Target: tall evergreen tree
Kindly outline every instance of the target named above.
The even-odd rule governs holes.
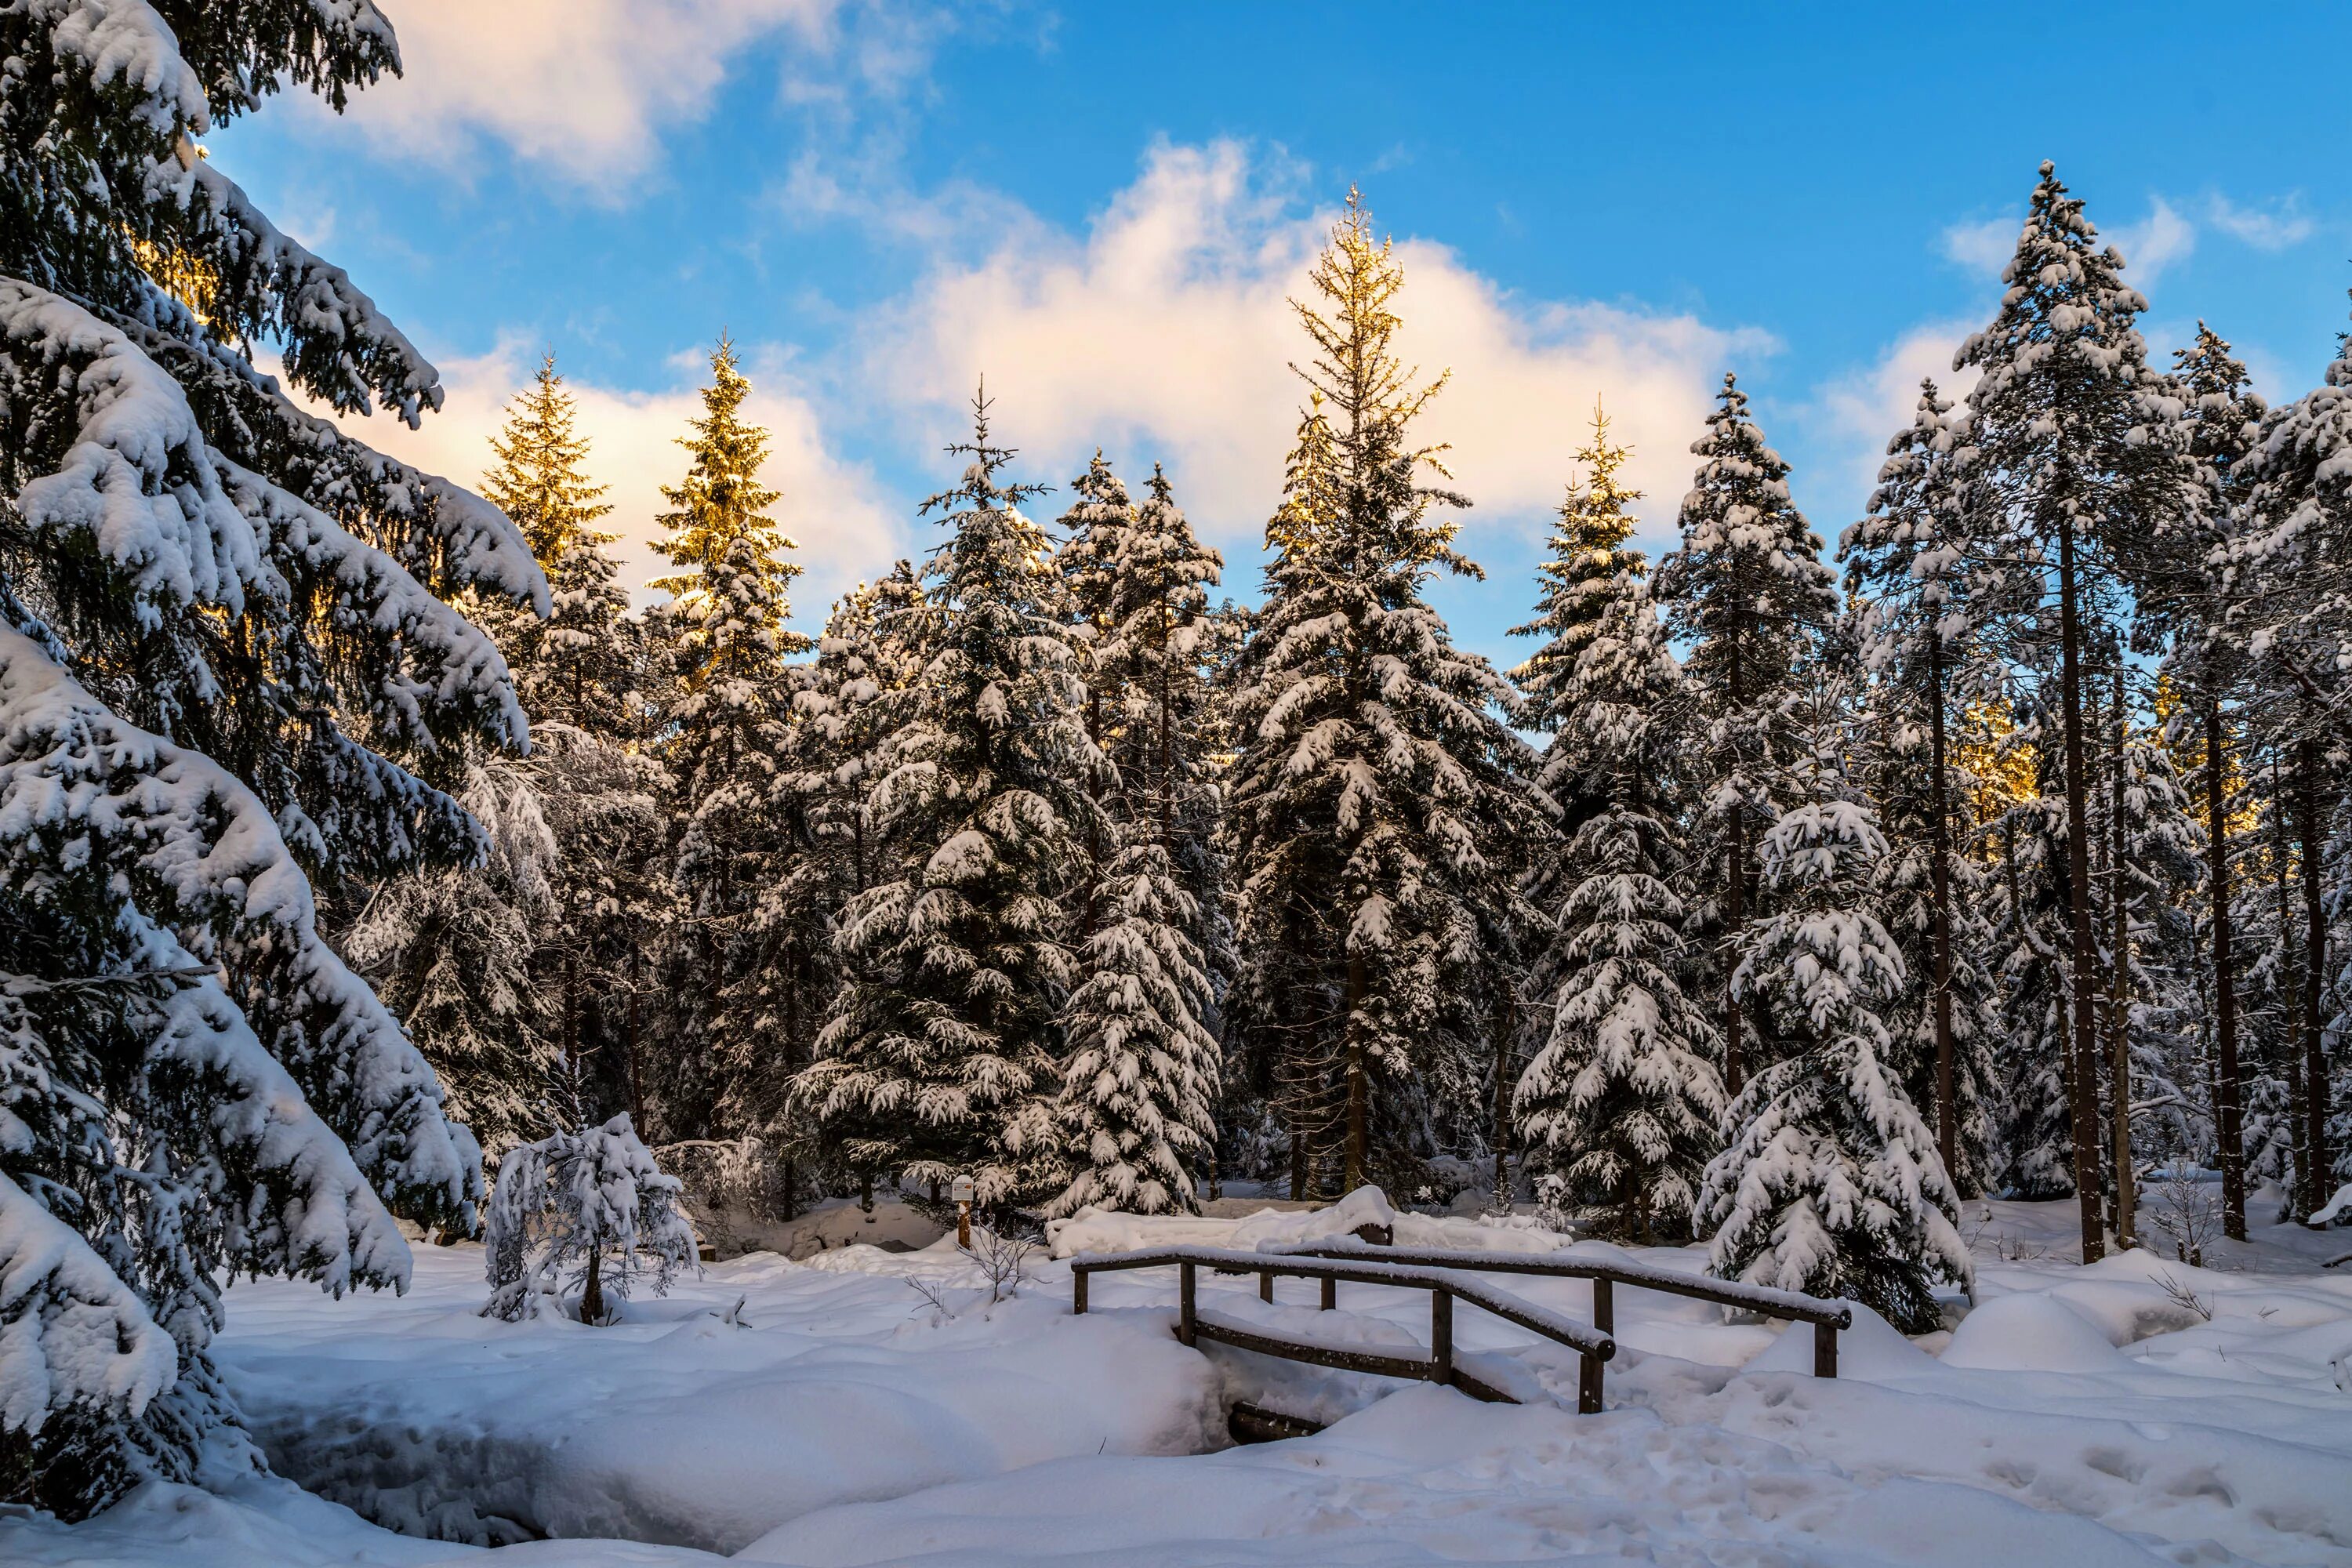
[[[2088,653],[2116,620],[2142,545],[2192,503],[2193,471],[2170,437],[2163,379],[2149,368],[2134,321],[2147,301],[2122,280],[2123,257],[2100,246],[2084,208],[2044,163],[2013,258],[2002,274],[2008,289],[1993,322],[1963,343],[1955,365],[1978,367],[1964,470],[1987,552],[2007,563],[2000,583],[2023,605],[2011,627],[2039,667],[2057,666],[2048,700],[2061,748],[2061,795],[2065,808],[2073,1152],[2084,1262],[2103,1255],[2101,1154],[2097,1119],[2099,972],[2085,823],[2090,788]]]
[[[1691,449],[1702,460],[1680,510],[1681,546],[1661,563],[1656,590],[1671,631],[1690,648],[1685,667],[1695,713],[1690,741],[1703,836],[1703,896],[1692,914],[1716,930],[1723,947],[1721,1036],[1727,1089],[1738,1094],[1750,1068],[1749,1029],[1770,1027],[1770,1019],[1750,1017],[1730,980],[1733,949],[1755,913],[1756,835],[1777,816],[1797,747],[1789,707],[1839,609],[1834,576],[1820,559],[1822,544],[1789,498],[1787,464],[1765,441],[1733,376],[1727,374],[1706,435]]]
[[[1916,1102],[1934,1108],[1939,1158],[1966,1191],[1982,1187],[1989,1163],[1992,978],[1987,972],[1986,871],[1967,854],[1952,716],[2000,694],[1978,627],[1985,614],[1956,468],[1952,405],[1924,380],[1912,424],[1891,441],[1868,516],[1848,529],[1842,543],[1849,588],[1863,597],[1857,637],[1872,683],[1865,732],[1874,787],[1892,848],[1879,863],[1879,914],[1904,948],[1909,984],[1886,1010],[1898,1067]]]
[[[2295,1196],[2306,1214],[2323,1204],[2335,1172],[2334,1080],[2326,1048],[2327,1025],[2336,1009],[2327,1003],[2331,891],[2342,901],[2342,885],[2331,886],[2329,844],[2339,798],[2344,673],[2352,664],[2352,333],[2347,333],[2321,386],[2283,408],[2265,427],[2259,450],[2247,456],[2249,532],[2235,551],[2228,583],[2241,609],[2236,624],[2258,658],[2252,678],[2261,688],[2262,723],[2285,763],[2284,795],[2274,808],[2292,812],[2297,876],[2301,994],[2297,1001],[2303,1190]]]
[[[790,1079],[797,1065],[782,1026],[794,970],[785,951],[789,921],[773,897],[789,850],[784,791],[790,769],[788,722],[793,678],[784,661],[809,647],[808,638],[787,628],[790,584],[802,569],[787,558],[794,546],[767,514],[781,495],[760,481],[770,437],[741,416],[751,388],[723,337],[711,358],[713,383],[701,393],[704,412],[680,443],[692,456],[686,479],[663,492],[672,509],[657,518],[670,534],[656,546],[674,569],[650,584],[674,596],[654,617],[654,633],[666,645],[671,685],[663,749],[677,835],[669,874],[682,919],[670,958],[674,1005],[661,1069],[668,1083],[662,1129],[670,1139],[730,1131],[777,1139]]]
[[[1265,971],[1238,988],[1255,1037],[1294,1062],[1329,1067],[1342,1125],[1339,1180],[1349,1187],[1367,1180],[1376,1153],[1408,1171],[1430,1143],[1433,1113],[1474,1096],[1514,1028],[1510,969],[1527,919],[1516,889],[1521,858],[1538,826],[1518,780],[1528,751],[1496,714],[1516,714],[1517,694],[1483,659],[1457,649],[1423,591],[1435,570],[1475,571],[1452,546],[1455,526],[1437,510],[1467,503],[1422,478],[1446,479],[1438,449],[1414,445],[1412,423],[1440,389],[1395,357],[1393,301],[1403,279],[1387,242],[1374,243],[1369,214],[1353,193],[1310,277],[1318,300],[1294,304],[1316,353],[1298,372],[1316,394],[1269,542],[1268,597],[1240,662],[1233,712],[1241,737],[1232,791],[1236,870],[1244,896],[1244,952]],[[1267,1002],[1278,985],[1337,997],[1337,1010],[1307,1020]]]
[[[292,79],[337,106],[397,62],[391,33],[372,7],[213,6],[25,6],[0,15],[0,1278],[7,1280],[8,1393],[0,1396],[0,1498],[85,1515],[145,1479],[224,1478],[258,1463],[208,1356],[229,1274],[289,1274],[333,1290],[406,1282],[410,1258],[386,1205],[423,1222],[466,1228],[480,1188],[477,1149],[443,1114],[441,1088],[394,1019],[320,936],[310,879],[343,891],[423,862],[457,863],[485,852],[482,832],[454,797],[420,780],[468,742],[520,746],[528,731],[496,647],[441,599],[469,584],[544,606],[545,585],[514,528],[478,498],[377,454],[289,402],[248,356],[274,342],[284,383],[349,415],[383,407],[414,425],[443,398],[436,373],[346,276],[277,229],[195,142]]]
[[[2138,591],[2141,626],[2168,641],[2166,673],[2193,708],[2204,743],[2200,774],[2207,851],[2208,926],[2214,1046],[2213,1105],[2222,1183],[2225,1234],[2242,1241],[2245,1236],[2245,1149],[2232,869],[2227,796],[2231,768],[2230,709],[2242,693],[2245,662],[2228,578],[2231,552],[2242,535],[2252,467],[2246,460],[2258,440],[2266,408],[2228,344],[2200,321],[2195,342],[2176,353],[2173,378],[2181,402],[2184,445],[2198,471],[2195,503],[2169,520]]]
[[[1685,909],[1674,887],[1684,872],[1682,843],[1665,783],[1674,763],[1667,717],[1676,699],[1680,675],[1641,580],[1639,553],[1632,551],[1604,598],[1581,594],[1573,668],[1546,685],[1549,709],[1562,722],[1544,757],[1543,779],[1580,805],[1580,818],[1560,856],[1554,933],[1538,963],[1538,1012],[1549,1014],[1549,1034],[1517,1083],[1512,1103],[1528,1163],[1617,1208],[1621,1235],[1643,1241],[1686,1231],[1701,1171],[1715,1151],[1725,1103],[1712,1026],[1684,988],[1692,970],[1681,929]]]
[[[1037,488],[1000,479],[1014,452],[992,443],[985,398],[974,400],[974,438],[949,449],[970,461],[958,485],[923,503],[952,533],[933,556],[909,640],[929,655],[912,685],[888,700],[895,730],[872,803],[889,853],[875,881],[848,906],[838,947],[847,973],[796,1093],[826,1143],[852,1171],[934,1184],[970,1174],[982,1205],[1028,1201],[1059,1191],[1066,1179],[1053,1112],[1065,1056],[1061,1012],[1076,977],[1066,903],[1090,878],[1085,846],[1106,837],[1094,785],[1104,763],[1083,722],[1085,693],[1064,622],[1064,593],[1045,532],[1020,510]]]
[[[1064,1016],[1068,1051],[1057,1113],[1072,1180],[1052,1206],[1064,1214],[1088,1204],[1146,1212],[1196,1208],[1199,1176],[1213,1158],[1220,1071],[1213,971],[1225,965],[1218,797],[1211,774],[1213,683],[1222,660],[1224,626],[1208,602],[1223,562],[1196,541],[1164,474],[1155,468],[1147,501],[1107,519],[1087,519],[1069,548],[1086,563],[1075,578],[1077,603],[1089,618],[1089,713],[1111,771],[1105,801],[1111,847],[1087,900],[1095,919],[1079,949],[1079,980]],[[1126,493],[1098,455],[1081,491]]]

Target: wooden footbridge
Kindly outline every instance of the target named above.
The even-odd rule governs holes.
[[[1602,1411],[1604,1367],[1614,1355],[1614,1293],[1619,1286],[1697,1300],[1812,1326],[1815,1376],[1836,1376],[1838,1332],[1853,1324],[1850,1303],[1609,1260],[1543,1254],[1402,1249],[1366,1240],[1330,1240],[1251,1251],[1193,1246],[1175,1246],[1071,1261],[1075,1312],[1087,1312],[1094,1274],[1173,1266],[1178,1269],[1178,1339],[1189,1347],[1205,1340],[1271,1356],[1347,1371],[1435,1383],[1488,1402],[1517,1403],[1514,1396],[1465,1371],[1456,1359],[1453,1306],[1461,1301],[1564,1346],[1580,1356],[1578,1410],[1586,1415]],[[1424,1358],[1292,1336],[1202,1313],[1197,1304],[1197,1277],[1202,1268],[1222,1275],[1257,1275],[1261,1300],[1272,1303],[1276,1278],[1318,1280],[1321,1310],[1335,1310],[1339,1283],[1427,1290],[1430,1296],[1430,1354]],[[1510,1293],[1479,1276],[1497,1274],[1584,1279],[1592,1283],[1592,1321],[1583,1323]],[[1307,1435],[1319,1428],[1316,1423],[1245,1405],[1234,1411],[1234,1434],[1244,1440]]]

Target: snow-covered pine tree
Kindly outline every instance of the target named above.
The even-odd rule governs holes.
[[[788,721],[794,676],[784,661],[809,647],[809,639],[786,626],[794,545],[767,514],[781,495],[760,481],[770,436],[741,416],[751,388],[724,337],[711,356],[712,383],[701,392],[704,411],[679,442],[692,456],[686,478],[662,492],[673,509],[657,519],[670,533],[656,546],[673,569],[650,585],[673,596],[651,620],[670,668],[661,758],[667,770],[675,834],[669,878],[681,917],[666,963],[672,998],[659,1067],[665,1080],[660,1127],[670,1139],[739,1132],[778,1142],[789,1082],[800,1061],[794,1008],[806,1036],[814,1008],[797,992],[789,914],[773,897],[790,852]]]
[[[628,1041],[613,998],[654,919],[648,876],[661,831],[652,766],[626,743],[638,737],[637,631],[606,545],[614,536],[590,526],[610,510],[583,469],[588,450],[551,354],[511,407],[483,489],[521,530],[551,585],[552,615],[543,620],[523,607],[469,595],[464,607],[500,645],[532,722],[533,752],[522,759],[476,751],[464,766],[462,800],[489,833],[490,853],[483,864],[388,880],[373,892],[345,942],[350,956],[406,1024],[452,1093],[452,1107],[493,1156],[544,1132],[553,1074],[595,1066],[599,1099],[631,1102]]]
[[[1253,1039],[1297,1068],[1323,1069],[1344,1128],[1339,1178],[1349,1189],[1370,1178],[1376,1155],[1411,1185],[1438,1115],[1475,1105],[1515,1027],[1512,973],[1529,916],[1517,893],[1526,847],[1541,828],[1521,783],[1528,751],[1499,716],[1517,713],[1517,695],[1485,660],[1458,649],[1423,591],[1434,571],[1475,572],[1452,545],[1455,526],[1440,510],[1467,503],[1423,479],[1446,479],[1439,448],[1416,446],[1412,425],[1445,380],[1425,384],[1394,354],[1400,268],[1355,192],[1310,276],[1319,302],[1293,303],[1316,353],[1298,372],[1315,395],[1269,540],[1268,595],[1238,665],[1233,710],[1239,745],[1231,793],[1235,870],[1244,902],[1243,953],[1253,969],[1234,994]]]
[[[485,1219],[483,1253],[491,1295],[481,1314],[514,1322],[537,1314],[544,1307],[589,1325],[611,1324],[640,1277],[649,1273],[656,1295],[664,1295],[678,1271],[697,1267],[697,1242],[682,1205],[678,1179],[662,1173],[625,1112],[601,1123],[563,1131],[515,1149],[502,1161]]]
[[[391,1015],[320,937],[310,879],[346,889],[418,862],[480,854],[482,834],[457,802],[409,771],[470,739],[520,745],[526,727],[496,647],[439,598],[468,584],[544,605],[545,585],[513,526],[477,497],[382,457],[291,404],[247,355],[273,342],[284,382],[352,415],[383,405],[412,424],[442,401],[436,373],[346,276],[274,227],[195,142],[290,79],[336,104],[396,63],[392,33],[373,7],[200,7],[18,5],[0,15],[0,174],[11,218],[0,226],[0,1278],[12,1377],[0,1410],[0,1495],[80,1516],[145,1479],[211,1479],[258,1463],[208,1359],[228,1272],[301,1276],[331,1290],[405,1282],[410,1259],[385,1204],[425,1222],[467,1226],[480,1182],[474,1142],[443,1118],[441,1088]]]
[[[2195,501],[2195,469],[2173,437],[2168,382],[2150,368],[2134,321],[2147,301],[2122,280],[2123,258],[2112,247],[2101,247],[2082,206],[2044,162],[2012,259],[2003,272],[2006,292],[1992,323],[1962,344],[1955,367],[1978,366],[1961,472],[1971,496],[1971,531],[1985,541],[1984,554],[2009,563],[1995,578],[2020,607],[2010,622],[2017,641],[2044,645],[2031,662],[2056,676],[2047,699],[2061,754],[2060,794],[2070,824],[2085,821],[2091,785],[2087,650],[2119,616],[2128,578],[2145,572],[2145,547]],[[2085,832],[2065,835],[2074,1152],[2084,1262],[2104,1253],[2099,1208],[2102,1161],[2096,1110],[2099,973]]]
[[[845,915],[837,951],[847,973],[794,1094],[825,1144],[853,1172],[937,1184],[969,1174],[982,1205],[1049,1196],[1066,1182],[1052,1112],[1065,1052],[1059,1019],[1076,974],[1065,904],[1090,878],[1085,845],[1107,837],[1093,791],[1105,765],[1084,724],[1085,692],[1065,626],[1065,595],[1045,534],[1020,508],[1038,489],[1000,478],[1014,452],[992,444],[983,396],[974,400],[974,438],[948,449],[970,460],[958,484],[923,503],[952,534],[928,566],[929,590],[900,638],[929,657],[908,688],[886,700],[893,733],[871,804],[888,857]]]
[[[618,565],[606,548],[619,536],[594,526],[613,510],[584,469],[590,445],[575,429],[576,408],[549,353],[531,384],[512,400],[503,429],[490,439],[497,463],[483,477],[483,493],[520,527],[550,582],[552,613],[544,619],[490,609],[484,620],[507,656],[521,700],[536,728],[555,723],[614,742],[630,733],[638,657],[626,590],[618,584]]]
[[[1155,466],[1148,500],[1107,519],[1081,518],[1068,551],[1080,552],[1082,568],[1070,574],[1079,610],[1088,618],[1089,720],[1111,769],[1104,802],[1111,847],[1086,900],[1094,921],[1079,946],[1079,979],[1063,1016],[1068,1055],[1056,1111],[1071,1180],[1048,1212],[1068,1214],[1087,1205],[1146,1213],[1196,1209],[1200,1177],[1213,1158],[1222,1060],[1214,1033],[1214,970],[1230,964],[1224,954],[1218,794],[1211,773],[1214,679],[1224,656],[1225,625],[1208,602],[1223,561],[1196,540],[1164,474]],[[1090,506],[1126,492],[1099,456],[1080,484]]]
[[[1912,423],[1890,441],[1868,516],[1849,527],[1841,542],[1849,589],[1859,596],[1854,632],[1870,684],[1859,735],[1869,791],[1891,845],[1878,863],[1875,911],[1904,950],[1907,984],[1884,1009],[1894,1043],[1893,1060],[1916,1104],[1932,1108],[1940,1157],[1963,1193],[1982,1191],[1991,1175],[1994,1017],[1987,867],[1967,852],[1971,831],[1964,808],[1969,784],[1957,755],[1955,715],[1999,696],[1999,679],[1978,627],[1986,612],[1967,533],[1968,512],[1955,470],[1953,407],[1925,380]]]
[[[2299,1205],[2308,1213],[2324,1202],[2334,1170],[2334,1087],[2325,1048],[2326,1026],[2336,1011],[2326,994],[2331,964],[2327,845],[2340,802],[2342,720],[2326,717],[2342,703],[2347,668],[2352,668],[2352,333],[2346,333],[2320,386],[2282,408],[2264,427],[2260,447],[2244,459],[2250,480],[2246,537],[2234,547],[2227,586],[2254,665],[2249,675],[2267,732],[2285,761],[2282,808],[2292,812],[2297,842],[2302,994],[2299,1002],[2302,1145],[2306,1152]]]
[[[1512,1106],[1527,1167],[1616,1208],[1620,1236],[1645,1242],[1686,1232],[1701,1172],[1717,1149],[1725,1105],[1712,1025],[1684,988],[1692,976],[1675,882],[1684,870],[1679,830],[1666,783],[1674,759],[1665,722],[1681,678],[1641,577],[1641,557],[1619,538],[1605,549],[1620,557],[1618,574],[1601,594],[1577,593],[1572,633],[1579,646],[1570,668],[1548,670],[1541,689],[1556,731],[1541,765],[1547,789],[1579,803],[1580,819],[1559,858],[1554,930],[1536,967],[1542,979],[1531,1000],[1550,1025],[1513,1092]],[[1555,566],[1601,552],[1589,542],[1561,539]],[[1608,484],[1608,469],[1596,463],[1595,489]]]
[[[1544,637],[1543,645],[1510,674],[1526,698],[1525,726],[1542,734],[1559,735],[1574,723],[1579,714],[1571,696],[1580,656],[1624,591],[1619,580],[1628,574],[1640,579],[1647,571],[1646,556],[1629,543],[1639,523],[1629,509],[1643,494],[1620,483],[1619,474],[1632,451],[1609,440],[1609,418],[1596,403],[1591,440],[1573,454],[1585,474],[1570,486],[1547,544],[1548,557],[1537,566],[1539,584],[1537,616],[1509,635]],[[1585,818],[1565,771],[1574,751],[1554,748],[1548,753],[1537,781],[1560,810],[1561,835],[1571,837]],[[1612,786],[1606,777],[1597,782],[1604,797]]]
[[[1753,1077],[1728,1110],[1733,1142],[1706,1169],[1694,1219],[1698,1229],[1712,1233],[1708,1268],[1717,1277],[1863,1301],[1906,1333],[1930,1331],[1940,1321],[1933,1289],[1938,1279],[1967,1289],[1973,1281],[1968,1248],[1956,1228],[1958,1200],[1929,1132],[1886,1061],[1891,1041],[1878,1009],[1903,986],[1903,963],[1891,936],[1869,911],[1872,864],[1886,848],[1869,807],[1848,794],[1826,754],[1799,765],[1801,795],[1766,833],[1760,853],[1765,880],[1777,893],[1776,911],[1745,931],[1733,983],[1742,998],[1766,999],[1797,1033],[1790,1052]]]
[[[1835,576],[1821,559],[1822,544],[1789,498],[1787,464],[1764,440],[1732,375],[1727,374],[1706,435],[1691,449],[1701,460],[1680,510],[1681,546],[1661,562],[1655,591],[1672,633],[1689,648],[1685,668],[1694,710],[1687,763],[1697,793],[1699,899],[1691,911],[1697,926],[1715,931],[1721,944],[1722,1045],[1727,1089],[1738,1094],[1751,1068],[1770,1056],[1762,1034],[1774,1021],[1750,1016],[1730,984],[1735,950],[1756,910],[1756,835],[1777,816],[1798,747],[1789,709],[1840,609]]]
[[[2182,407],[2180,435],[2198,472],[2196,504],[2168,519],[2137,586],[2137,636],[2165,644],[2166,676],[2194,713],[2204,748],[2196,781],[2203,809],[2207,850],[2207,924],[2213,1063],[2212,1104],[2221,1174],[2224,1233],[2244,1239],[2246,1192],[2243,1078],[2233,916],[2235,899],[2228,799],[2233,707],[2244,686],[2243,643],[2235,629],[2229,579],[2230,556],[2242,532],[2252,468],[2245,460],[2259,440],[2266,407],[2227,343],[2200,321],[2195,343],[2176,353],[2172,375]]]

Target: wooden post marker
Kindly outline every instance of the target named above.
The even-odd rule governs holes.
[[[969,1176],[956,1176],[951,1183],[950,1194],[958,1208],[958,1226],[959,1247],[967,1251],[971,1249],[971,1206],[974,1194],[974,1184]]]

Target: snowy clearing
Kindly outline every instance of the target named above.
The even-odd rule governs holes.
[[[2069,1205],[1970,1205],[1980,1300],[1955,1331],[1909,1342],[1867,1315],[1843,1339],[1840,1380],[1811,1379],[1809,1343],[1696,1302],[1620,1289],[1607,1414],[1576,1416],[1570,1354],[1465,1307],[1455,1325],[1465,1352],[1560,1403],[1482,1406],[1455,1393],[1174,1343],[1172,1270],[1098,1276],[1088,1316],[1068,1314],[1068,1267],[1034,1253],[1018,1298],[992,1304],[974,1268],[945,1243],[914,1253],[841,1247],[803,1264],[760,1253],[715,1266],[611,1328],[483,1320],[480,1249],[420,1246],[411,1294],[335,1301],[283,1281],[236,1289],[222,1363],[283,1480],[257,1479],[222,1496],[156,1485],[77,1530],[26,1514],[0,1518],[0,1558],[14,1563],[407,1564],[480,1558],[467,1543],[499,1543],[496,1563],[645,1564],[717,1561],[818,1564],[1563,1563],[1643,1555],[1664,1563],[2332,1564],[2352,1556],[2352,1279],[2317,1268],[2344,1237],[2273,1225],[2200,1270],[2139,1252],[2084,1268],[2068,1260]],[[1343,1285],[1337,1314],[1315,1312],[1311,1284],[1286,1280],[1269,1307],[1248,1279],[1202,1277],[1203,1310],[1346,1342],[1404,1346],[1426,1341],[1425,1294]],[[1228,1447],[1222,1409],[1236,1397],[1337,1424],[1314,1438]],[[1190,1240],[1279,1242],[1362,1217],[1352,1211],[1185,1223]],[[1528,1247],[1531,1232],[1402,1215],[1414,1246]],[[1580,1319],[1591,1310],[1584,1283],[1515,1277],[1512,1289]],[[1635,1251],[1648,1264],[1696,1272],[1697,1248]]]

